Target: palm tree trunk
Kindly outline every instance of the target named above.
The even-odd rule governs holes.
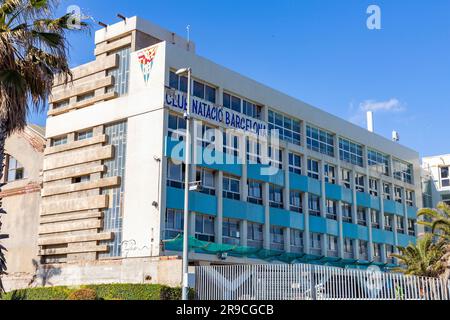
[[[5,121],[1,121],[0,124],[0,180],[1,182],[4,174],[5,145],[7,134],[7,127]],[[6,249],[0,242],[0,297],[4,292],[4,288],[2,282],[2,276],[6,274],[7,267],[6,266],[6,261],[4,251],[5,253]],[[1,219],[2,215],[7,213],[2,207],[2,198],[0,198],[0,240],[8,238],[8,235],[1,234],[1,225],[2,227]],[[0,193],[3,186],[0,182]]]

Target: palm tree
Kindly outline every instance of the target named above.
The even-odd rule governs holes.
[[[445,270],[445,266],[442,261],[442,257],[445,252],[445,243],[442,241],[435,242],[433,234],[425,234],[422,238],[418,240],[416,245],[410,243],[406,248],[398,246],[399,254],[392,254],[391,256],[398,259],[405,268],[402,267],[396,268],[392,271],[403,273],[409,275],[428,277],[439,277]]]
[[[67,83],[72,78],[68,62],[68,46],[66,36],[68,31],[73,30],[73,14],[68,14],[55,19],[51,13],[58,4],[58,0],[0,0],[0,179],[3,179],[4,161],[4,148],[6,138],[16,131],[23,129],[26,124],[27,116],[31,109],[38,111],[44,110],[51,91],[54,79],[58,76]],[[6,274],[6,264],[4,254],[5,248],[0,245],[0,294],[4,291],[1,281],[1,276]],[[82,22],[78,25],[82,30],[87,27],[87,23]],[[7,237],[6,235],[0,235],[0,239]],[[0,216],[6,213],[1,209]]]
[[[445,253],[442,257],[442,261],[445,263],[446,268],[442,275],[443,279],[448,280],[450,277],[450,206],[442,202],[438,204],[436,209],[425,208],[418,211],[418,217],[424,217],[426,221],[420,221],[419,223],[431,229],[433,234],[441,240],[445,245]]]

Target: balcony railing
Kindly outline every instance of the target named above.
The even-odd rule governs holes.
[[[332,214],[328,213],[327,215],[327,219],[333,220],[337,220],[337,215],[336,214]]]

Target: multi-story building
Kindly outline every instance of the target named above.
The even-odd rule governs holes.
[[[276,251],[385,263],[390,262],[389,255],[395,248],[416,241],[416,208],[422,205],[419,154],[414,151],[261,84],[197,55],[194,44],[149,22],[134,17],[95,32],[95,61],[74,69],[74,83],[66,87],[61,83],[55,84],[47,124],[48,147],[45,153],[42,215],[39,236],[40,254],[44,264],[60,264],[117,259],[171,256],[180,253],[166,250],[162,242],[177,237],[183,230],[184,167],[182,163],[186,124],[184,116],[188,79],[175,71],[188,67],[192,69],[192,133],[192,139],[197,161],[190,167],[192,180],[200,183],[200,188],[190,192],[190,235],[201,241]],[[256,263],[262,261],[249,257],[221,257],[203,252],[191,252],[192,263]],[[280,142],[273,145],[266,142],[274,130],[278,130]]]
[[[423,183],[424,207],[433,208],[441,201],[450,205],[450,155],[437,155],[439,156],[424,157],[422,160],[423,172]]]

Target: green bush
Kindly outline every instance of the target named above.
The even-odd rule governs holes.
[[[92,298],[94,293],[98,300],[181,300],[181,288],[171,288],[163,285],[143,284],[105,284],[103,285],[91,285],[81,286],[77,288],[59,287],[34,288],[14,291],[3,295],[0,300],[65,300],[69,298],[73,298],[80,295],[80,291],[86,293],[88,289]]]
[[[68,296],[67,300],[97,300],[97,295],[96,290],[84,288],[86,289],[81,289],[73,292]]]

